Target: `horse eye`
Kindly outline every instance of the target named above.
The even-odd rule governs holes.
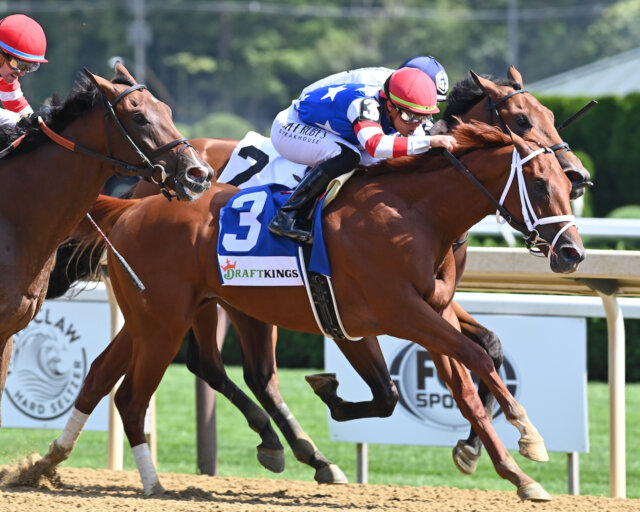
[[[547,184],[545,180],[540,178],[539,178],[534,181],[533,186],[536,193],[547,195]]]
[[[141,126],[148,124],[148,122],[146,118],[143,114],[139,113],[137,113],[133,115],[133,121],[137,124]]]
[[[531,124],[527,116],[523,115],[519,115],[516,119],[516,123],[517,123],[519,127],[526,128],[532,127],[531,126]]]

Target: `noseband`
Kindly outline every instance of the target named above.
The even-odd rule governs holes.
[[[107,146],[108,155],[104,155],[68,140],[49,128],[40,116],[38,122],[43,133],[56,143],[68,150],[84,154],[112,165],[115,174],[119,174],[116,167],[153,181],[159,185],[165,195],[170,194],[166,188],[165,182],[169,176],[163,165],[153,163],[152,159],[180,144],[185,146],[178,152],[178,158],[188,147],[192,147],[185,137],[174,140],[154,150],[147,156],[133,140],[116,115],[115,108],[120,101],[129,94],[138,90],[146,89],[145,84],[136,84],[121,92],[111,103],[99,88],[98,90],[102,99],[105,115]],[[125,139],[143,162],[143,166],[128,163],[111,156],[110,141],[110,117]]]
[[[521,204],[523,218],[526,226],[526,230],[518,229],[523,233],[525,243],[531,254],[538,256],[544,256],[540,248],[543,244],[550,248],[549,254],[551,253],[556,242],[563,232],[573,226],[577,226],[574,215],[567,215],[551,216],[538,219],[535,213],[528,194],[523,173],[523,165],[527,162],[540,154],[547,152],[555,153],[550,147],[543,147],[527,155],[523,160],[515,147],[513,153],[510,173],[507,183],[499,201],[499,205],[502,206],[515,176],[517,176],[518,188]],[[540,236],[536,226],[561,222],[567,222],[567,224],[560,229],[550,244]],[[507,222],[506,218],[502,218],[501,211],[497,209],[496,214],[497,221],[501,223]],[[510,215],[512,224],[514,220]]]

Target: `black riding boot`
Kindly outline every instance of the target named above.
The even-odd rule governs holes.
[[[327,175],[321,164],[309,170],[287,200],[281,207],[268,226],[269,230],[274,234],[289,237],[301,243],[309,243],[313,242],[312,224],[307,217],[317,197],[322,193],[333,178]]]
[[[360,154],[344,144],[337,142],[341,150],[338,154],[309,170],[289,198],[270,222],[268,229],[275,234],[291,238],[301,243],[313,243],[312,224],[307,218],[316,199],[333,179],[351,170],[359,164]]]

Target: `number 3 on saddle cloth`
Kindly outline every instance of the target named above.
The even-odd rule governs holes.
[[[222,285],[230,286],[305,286],[316,321],[322,332],[328,337],[335,338],[358,339],[349,337],[341,322],[331,283],[331,272],[322,232],[320,203],[314,213],[314,244],[309,248],[308,244],[299,244],[290,238],[277,236],[268,230],[267,225],[287,198],[289,189],[282,185],[271,184],[243,189],[231,198],[220,214],[220,230],[217,247],[219,272]]]

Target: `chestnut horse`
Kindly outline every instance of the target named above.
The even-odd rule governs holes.
[[[510,67],[507,78],[494,82],[471,73],[468,78],[455,84],[450,93],[444,119],[451,127],[458,123],[454,116],[478,118],[508,127],[523,137],[554,147],[564,171],[572,183],[571,197],[575,198],[582,194],[588,182],[589,174],[573,154],[564,150],[569,147],[559,137],[554,127],[553,114],[524,89],[521,76],[515,68]],[[318,376],[308,379],[332,411],[334,418],[342,420],[366,416],[386,416],[392,413],[398,398],[396,391],[374,337],[365,337],[359,345],[358,354],[362,351],[362,345],[366,343],[371,354],[376,354],[377,364],[364,367],[359,365],[362,358],[351,354],[353,343],[335,341],[372,389],[373,400],[356,404],[341,401],[336,395],[337,380],[329,376]],[[275,332],[256,322],[252,322],[237,330],[243,349],[246,374],[255,374],[260,365],[259,361],[274,352]],[[319,458],[314,445],[301,445],[293,432],[301,431],[293,416],[289,415],[290,420],[280,425],[297,457],[317,468],[315,479],[321,482],[344,482],[343,474],[333,465],[327,466],[324,458]],[[450,306],[461,325],[463,333],[485,348],[499,369],[502,361],[502,352],[499,338],[479,324],[454,301]],[[222,139],[193,139],[192,143],[219,174],[223,169],[238,141]],[[481,447],[480,440],[472,429],[469,438],[458,443],[454,450],[454,460],[459,469],[469,475],[475,470]],[[448,302],[463,272],[466,252],[466,242],[454,244],[455,266],[452,274],[439,276],[449,294]],[[270,432],[269,439],[259,447],[258,457],[265,466],[273,470],[281,466],[271,451],[268,459],[264,446],[276,446]],[[234,391],[225,394],[232,400],[239,400],[241,393],[228,378],[220,361],[218,388]],[[216,317],[216,303],[203,304],[199,314],[200,336],[210,336],[204,327],[208,318]],[[481,381],[479,392],[489,416],[493,413],[493,396]],[[158,192],[155,185],[142,182],[134,190],[134,197],[142,197]],[[242,408],[251,425],[256,414],[248,397],[242,396],[242,402],[247,408]],[[196,352],[191,352],[190,366],[198,374],[199,363],[195,358]],[[60,279],[65,280],[65,266],[61,257]],[[274,402],[282,402],[281,398],[274,397]],[[73,263],[68,270],[75,271]]]
[[[135,174],[154,179],[172,187],[182,199],[190,200],[200,196],[209,186],[213,171],[188,144],[173,124],[170,109],[151,95],[142,84],[137,84],[124,67],[118,62],[112,82],[88,72],[76,83],[73,91],[62,103],[58,101],[40,115],[21,120],[16,127],[7,128],[0,133],[0,147],[14,148],[2,151],[7,155],[0,160],[0,171],[3,177],[0,233],[5,248],[0,257],[0,274],[3,281],[0,304],[0,397],[3,391],[9,367],[14,334],[24,328],[37,313],[45,297],[49,275],[57,248],[65,237],[89,210],[105,181],[118,167],[125,174]]]
[[[510,130],[528,140],[540,143],[553,149],[563,170],[572,183],[571,200],[580,197],[591,184],[589,174],[580,161],[561,138],[554,125],[554,114],[525,89],[521,74],[512,66],[508,69],[507,78],[493,81],[471,72],[467,78],[454,84],[447,98],[447,107],[442,117],[448,131],[454,128],[458,118],[467,121],[475,119]],[[338,383],[333,376],[315,376],[309,380],[324,401],[328,403],[335,419],[344,420],[361,417],[360,411],[369,410],[368,416],[386,416],[392,413],[397,401],[397,392],[385,366],[383,362],[377,367],[361,368],[360,374],[370,387],[373,394],[373,400],[361,403],[358,409],[350,403],[342,403],[335,393]],[[497,369],[501,366],[503,357],[500,338],[480,324],[456,302],[452,301],[448,307],[458,320],[463,333],[484,348],[492,358]],[[190,141],[220,175],[237,144],[234,140],[201,138]],[[450,300],[463,274],[466,261],[467,238],[465,234],[453,245],[454,268],[443,267],[438,281],[443,284],[442,295],[450,294]],[[465,474],[472,474],[476,468],[482,444],[472,428],[467,440],[460,440],[454,449],[453,459],[457,467]],[[254,358],[260,360],[261,354],[270,352],[264,345],[264,340],[257,341],[259,336],[246,336],[250,344],[244,348],[245,365],[256,367],[258,363],[249,362]],[[479,382],[479,392],[488,414],[492,416],[494,408],[493,396],[484,384]],[[133,197],[142,197],[158,192],[153,184],[142,182],[134,190]],[[336,340],[337,344],[347,358],[351,359],[350,350],[351,344]],[[371,345],[371,352],[380,353],[375,337],[366,337],[363,342]],[[214,315],[216,306],[210,305],[211,311],[202,314]],[[355,365],[360,358],[356,357],[356,361],[350,361]]]
[[[353,337],[373,336],[384,333],[414,341],[434,354],[445,356],[440,370],[464,416],[478,432],[500,476],[514,483],[521,499],[550,500],[543,487],[521,471],[497,437],[465,366],[481,378],[498,400],[506,418],[520,431],[520,453],[534,460],[546,460],[545,444],[523,409],[509,393],[486,352],[455,329],[455,317],[444,319],[434,307],[436,284],[434,274],[457,236],[496,208],[494,204],[443,158],[426,154],[384,161],[354,175],[325,213],[324,234],[332,267],[334,289],[346,331]],[[271,333],[272,325],[314,333],[319,332],[303,287],[223,287],[215,265],[220,210],[238,189],[217,183],[203,200],[190,204],[165,202],[156,196],[138,200],[121,200],[100,196],[91,212],[148,286],[140,295],[110,254],[107,260],[115,294],[126,321],[122,330],[91,367],[64,433],[52,444],[50,452],[36,465],[44,472],[69,455],[89,414],[122,374],[126,375],[115,397],[147,494],[162,492],[142,429],[146,406],[190,326],[194,325],[199,364],[190,368],[216,388],[218,375],[210,373],[221,365],[215,338],[215,315],[204,320],[200,312],[215,300],[224,304],[237,329],[245,325],[261,326],[263,339]],[[585,252],[570,214],[569,196],[571,185],[550,149],[527,143],[515,134],[513,142],[498,129],[476,123],[459,125],[454,132],[460,144],[461,158],[493,197],[498,198],[507,180],[505,174],[516,150],[527,162],[521,169],[520,194],[528,195],[533,205],[532,216],[544,219],[539,227],[540,236],[553,243],[541,246],[555,272],[574,272]],[[245,378],[267,412],[280,427],[289,413],[277,390],[274,353],[269,353],[252,375],[245,370]],[[359,354],[358,370],[379,364],[367,343],[342,341],[351,345],[352,361]],[[521,210],[519,193],[505,193],[504,207],[511,212]],[[83,232],[87,244],[99,241],[93,230]],[[524,213],[510,216],[514,222],[523,222]],[[451,212],[451,204],[466,205]],[[135,248],[126,240],[136,240]],[[362,417],[371,412],[357,411]]]

